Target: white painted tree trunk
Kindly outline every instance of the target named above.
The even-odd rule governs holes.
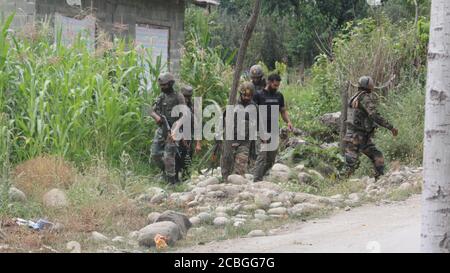
[[[450,0],[432,0],[430,36],[428,59],[428,70],[426,92],[424,151],[424,187],[422,197],[422,219],[421,252],[429,252],[450,253],[450,247]]]

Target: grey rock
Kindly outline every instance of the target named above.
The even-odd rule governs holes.
[[[223,188],[223,190],[226,194],[228,197],[232,197],[236,196],[240,193],[242,192],[243,188],[241,185],[225,185]]]
[[[296,193],[293,199],[293,203],[297,204],[298,203],[305,203],[303,202],[312,203],[325,203],[329,200],[323,197],[305,193],[297,192],[299,193]]]
[[[182,193],[179,197],[179,201],[180,199],[181,204],[187,204],[195,199],[195,194],[191,192],[186,192]]]
[[[250,237],[259,237],[266,236],[266,233],[264,231],[260,230],[254,230],[248,233],[249,238]]]
[[[227,177],[229,178],[227,179],[228,183],[233,184],[240,185],[244,185],[249,183],[249,181],[243,177],[239,175],[234,174]]]
[[[203,223],[210,221],[212,218],[211,214],[206,212],[202,212],[197,215],[197,216],[201,221]]]
[[[274,183],[265,181],[260,181],[262,182],[256,182],[252,184],[252,188],[255,189],[267,189],[272,190],[276,192],[281,192],[283,191],[281,187],[281,186],[278,185]]]
[[[295,171],[299,172],[303,172],[305,170],[305,166],[302,164],[298,164],[300,165],[296,165],[294,168]]]
[[[113,238],[112,241],[113,242],[120,243],[124,243],[126,242],[124,237],[120,236],[117,236]]]
[[[205,187],[195,187],[191,192],[197,196],[198,195],[205,194],[207,191]]]
[[[75,241],[71,241],[66,244],[66,249],[70,251],[70,253],[81,253],[81,246],[79,242]]]
[[[336,131],[340,128],[340,122],[341,112],[336,112],[334,113],[327,113],[322,116],[319,118],[320,122]]]
[[[149,224],[151,224],[155,222],[157,218],[162,214],[158,212],[152,212],[150,213],[149,213],[147,217],[148,223]]]
[[[224,198],[226,197],[226,193],[222,191],[211,191],[207,193],[206,196],[210,198],[214,198],[218,199],[220,198]]]
[[[205,187],[209,185],[218,184],[220,183],[219,179],[216,177],[211,177],[197,184],[198,187]]]
[[[270,219],[268,218],[270,217],[265,214],[255,214],[255,219],[261,220],[262,221],[266,221],[268,219]]]
[[[14,187],[10,187],[8,194],[9,196],[9,200],[13,202],[24,202],[27,200],[26,196],[23,192],[18,189]]]
[[[278,163],[274,164],[271,170],[274,172],[284,172],[288,173],[290,172],[290,168],[286,165]]]
[[[281,182],[285,182],[289,180],[290,176],[291,175],[287,172],[275,171],[271,171],[270,174],[270,179],[273,180]]]
[[[298,179],[300,183],[306,184],[310,184],[313,181],[312,176],[307,173],[303,172],[300,172],[298,175]]]
[[[43,202],[45,206],[50,207],[59,208],[66,207],[69,205],[65,194],[62,190],[57,189],[53,189],[43,195]]]
[[[257,209],[256,211],[255,209],[255,214],[266,214],[266,211],[261,209]]]
[[[198,216],[194,216],[194,217],[189,218],[189,220],[193,226],[198,226],[200,225],[202,221],[201,220]]]
[[[179,228],[178,225],[173,222],[169,221],[165,221],[161,222],[157,222],[147,226],[140,230],[139,231],[138,241],[140,246],[153,247],[156,245],[154,239],[157,234],[159,234],[168,238],[167,244],[172,245],[177,241],[182,238],[182,233]]]
[[[318,211],[323,207],[321,206],[316,204],[308,203],[300,203],[295,205],[290,209],[288,210],[289,214],[289,215],[294,216],[300,217],[301,216],[307,216],[312,214]]]
[[[397,185],[402,183],[404,179],[402,175],[398,174],[393,174],[388,178],[388,182],[391,184]]]
[[[359,202],[360,200],[360,195],[357,193],[352,193],[348,195],[349,200],[350,200],[354,202]]]
[[[239,200],[253,200],[254,196],[253,194],[247,191],[243,191],[245,192],[242,192],[238,194]]]
[[[273,208],[268,210],[268,214],[271,214],[282,215],[287,213],[287,209],[284,207],[276,207],[278,208]]]
[[[274,202],[272,203],[271,203],[269,207],[272,208],[276,208],[284,206],[283,205],[283,203],[281,202]]]
[[[195,207],[199,205],[199,202],[197,201],[192,201],[186,204],[188,205],[186,206],[191,207]]]
[[[254,204],[250,204],[242,206],[242,209],[245,211],[253,211],[257,209],[257,206]]]
[[[96,242],[101,242],[110,240],[109,239],[109,238],[102,234],[98,232],[95,231],[91,233],[91,235],[90,239]]]
[[[207,192],[216,191],[223,191],[223,185],[219,184],[214,184],[206,186],[206,188]]]
[[[217,217],[213,220],[213,224],[216,226],[222,226],[226,225],[231,221],[227,218],[225,217]]]
[[[281,193],[276,195],[273,197],[273,201],[278,202],[286,203],[287,202],[292,202],[295,195],[295,193],[291,192],[281,192]]]
[[[260,209],[266,209],[270,206],[272,199],[267,196],[263,194],[260,193],[255,195],[254,200],[256,207]]]
[[[192,225],[188,217],[184,214],[169,210],[164,212],[155,220],[155,223],[159,222],[163,222],[170,221],[174,223],[178,226],[180,230],[183,234],[187,234],[188,229],[191,228]]]
[[[164,193],[159,193],[155,195],[151,198],[150,203],[153,204],[160,204],[165,201],[165,200],[167,197],[168,196]]]

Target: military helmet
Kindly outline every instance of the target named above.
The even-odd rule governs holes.
[[[359,79],[358,83],[358,87],[361,88],[365,90],[373,90],[374,88],[374,83],[373,79],[369,76],[363,76]]]
[[[262,67],[259,65],[253,65],[250,69],[250,76],[253,77],[263,77],[264,75],[264,73]]]
[[[255,92],[255,86],[250,82],[245,82],[240,85],[239,92],[241,96],[244,95],[249,95],[253,96],[253,95]]]
[[[167,72],[162,74],[158,77],[158,83],[163,85],[166,84],[171,83],[169,82],[174,82],[175,80],[173,74],[169,73],[171,72]]]
[[[192,96],[193,94],[193,88],[191,86],[187,85],[183,86],[181,89],[181,93],[185,96]]]

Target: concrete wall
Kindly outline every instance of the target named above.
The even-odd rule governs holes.
[[[16,12],[15,18],[12,23],[12,28],[17,29],[28,23],[32,23],[34,21],[35,9],[35,5],[34,0],[0,0],[0,19],[5,18],[11,14],[11,13]]]
[[[0,7],[2,12],[18,10],[20,8],[24,10],[25,14],[15,20],[15,26],[20,26],[27,22],[34,20],[34,13],[38,19],[47,16],[52,16],[56,12],[72,17],[84,13],[93,13],[97,20],[98,27],[108,33],[122,37],[135,37],[135,28],[136,24],[145,24],[169,28],[170,37],[169,46],[169,56],[170,70],[176,73],[179,71],[180,61],[180,50],[184,41],[184,16],[186,4],[184,0],[81,0],[81,7],[71,6],[67,4],[65,0],[0,0]]]

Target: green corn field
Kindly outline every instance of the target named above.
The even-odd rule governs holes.
[[[111,164],[119,163],[121,154],[125,153],[142,162],[148,162],[148,157],[153,123],[145,116],[146,105],[150,104],[157,94],[157,90],[146,90],[142,88],[149,81],[155,82],[162,67],[159,61],[155,66],[136,50],[119,41],[109,48],[97,48],[94,53],[85,45],[81,34],[70,48],[62,44],[60,34],[53,39],[43,27],[30,37],[20,37],[7,29],[13,18],[12,14],[6,21],[1,24],[0,45],[0,162],[4,174],[7,170],[9,164],[15,164],[42,154],[58,155],[81,166],[95,157],[101,157]],[[143,62],[147,62],[150,67],[150,78],[143,78],[144,73]]]

